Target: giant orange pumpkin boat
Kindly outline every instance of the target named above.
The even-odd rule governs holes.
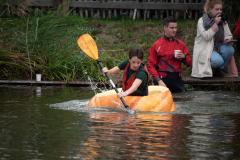
[[[161,86],[149,86],[149,92],[148,96],[130,96],[124,97],[124,99],[129,107],[130,109],[138,111],[162,112],[170,112],[175,111],[175,104],[173,101],[172,95],[168,88]],[[99,93],[90,99],[89,104],[90,107],[113,107],[120,108],[122,104],[119,98],[114,90],[110,90],[102,93]]]

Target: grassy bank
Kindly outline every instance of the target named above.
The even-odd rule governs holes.
[[[93,80],[100,81],[103,79],[97,67],[96,63],[89,59],[83,54],[81,54],[76,42],[79,36],[84,33],[90,33],[97,42],[98,48],[102,50],[101,58],[104,64],[111,67],[117,64],[127,57],[127,52],[130,47],[138,46],[144,49],[146,56],[149,47],[158,37],[162,35],[162,25],[161,21],[143,21],[121,20],[108,20],[82,19],[77,16],[65,16],[61,17],[50,13],[40,16],[33,16],[17,18],[0,18],[0,65],[1,69],[0,74],[0,79],[35,79],[35,73],[41,73],[44,80],[62,80],[66,81],[77,80],[87,80],[87,76],[90,76]],[[195,35],[196,21],[179,21],[179,35],[186,43],[191,53],[192,52],[193,40]]]

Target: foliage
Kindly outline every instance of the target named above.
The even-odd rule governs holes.
[[[85,20],[75,17],[58,17],[53,14],[49,14],[44,16],[36,16],[16,18],[1,18],[0,29],[0,47],[1,45],[0,54],[0,64],[2,68],[0,73],[1,79],[32,79],[31,74],[30,65],[33,70],[33,74],[38,73],[42,73],[44,78],[48,80],[64,80],[66,81],[78,78],[81,79],[87,79],[81,76],[84,69],[90,69],[89,73],[94,73],[97,68],[95,65],[88,60],[87,61],[83,55],[79,53],[79,49],[76,43],[77,38],[82,34],[86,32],[93,33],[95,29],[92,29],[86,26]],[[30,59],[26,56],[29,52]],[[88,67],[81,68],[84,66],[92,66]],[[14,73],[20,73],[18,74],[12,74]]]
[[[25,4],[29,0],[2,0],[0,3],[0,63],[0,79],[33,79],[36,73],[41,73],[44,80],[63,80],[67,81],[76,80],[88,80],[89,77],[96,81],[102,81],[103,79],[95,62],[81,53],[76,43],[77,38],[82,34],[87,32],[93,36],[97,43],[99,50],[101,50],[101,59],[106,66],[110,68],[118,64],[125,59],[127,59],[127,54],[130,47],[139,47],[143,49],[145,54],[145,60],[149,48],[154,41],[162,35],[163,26],[160,20],[150,20],[146,21],[125,19],[111,20],[87,19],[82,19],[77,16],[70,15],[66,16],[61,16],[61,11],[54,11],[34,9],[27,8]],[[178,36],[185,41],[188,47],[190,52],[192,52],[194,37],[196,33],[196,21],[191,20],[183,20],[178,22],[179,28]],[[240,12],[240,1],[229,0],[225,2],[225,11],[233,25]],[[188,69],[188,74],[191,72]]]
[[[95,40],[101,53],[101,59],[106,66],[110,68],[118,64],[127,58],[129,48],[134,47],[139,47],[143,49],[146,57],[148,49],[157,38],[162,35],[162,24],[158,21],[154,21],[108,20],[81,19],[76,16],[69,16],[61,17],[54,14],[56,13],[47,13],[49,14],[38,15],[16,18],[1,18],[0,31],[0,66],[2,69],[0,72],[0,79],[32,79],[36,73],[41,73],[44,80],[63,80],[67,81],[76,80],[88,80],[89,77],[96,81],[102,81],[103,79],[96,63],[81,53],[76,43],[77,38],[82,34],[87,32],[91,34]],[[191,47],[193,44],[193,38],[195,31],[196,21],[184,21],[179,23],[181,30],[181,36],[187,43]],[[192,30],[188,30],[187,26],[192,26]],[[33,76],[31,78],[31,72]]]

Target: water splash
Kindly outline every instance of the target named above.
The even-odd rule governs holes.
[[[58,103],[48,105],[51,106],[49,107],[55,109],[68,110],[80,112],[86,112],[90,113],[99,111],[104,112],[111,110],[111,109],[108,108],[98,107],[97,108],[91,107],[88,106],[88,100],[73,100],[69,101]]]
[[[87,76],[89,83],[90,81],[90,86],[91,88],[94,92],[94,94],[97,94],[97,88],[98,90],[97,84],[94,84],[89,76]]]
[[[105,85],[101,85],[105,87],[100,88],[102,87],[98,87],[98,85],[92,81],[92,79],[88,76],[87,76],[89,83],[90,81],[90,86],[93,91],[94,91],[95,95],[98,93],[101,93],[107,90],[108,90],[106,86]]]
[[[87,78],[90,83],[91,90],[93,90],[95,95],[98,93],[105,92],[103,91],[107,90],[107,88],[105,85],[101,85],[105,87],[102,87],[104,88],[98,87],[98,84],[93,82],[93,81],[89,75],[88,74],[86,70],[82,68],[84,74]]]

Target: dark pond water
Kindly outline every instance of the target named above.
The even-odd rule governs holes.
[[[120,110],[98,109],[90,109],[86,107],[87,101],[94,93],[88,89],[81,88],[53,87],[42,87],[0,86],[0,159],[26,160],[31,159],[39,160],[44,159],[81,159],[85,160],[100,159],[104,160],[109,159],[121,159],[125,160],[138,159],[154,159],[158,160],[185,159],[206,159],[210,160],[223,159],[235,160],[240,159],[240,94],[236,92],[226,91],[190,91],[186,93],[174,95],[177,107],[177,111],[173,114],[163,113],[138,113],[135,115],[128,115]]]

